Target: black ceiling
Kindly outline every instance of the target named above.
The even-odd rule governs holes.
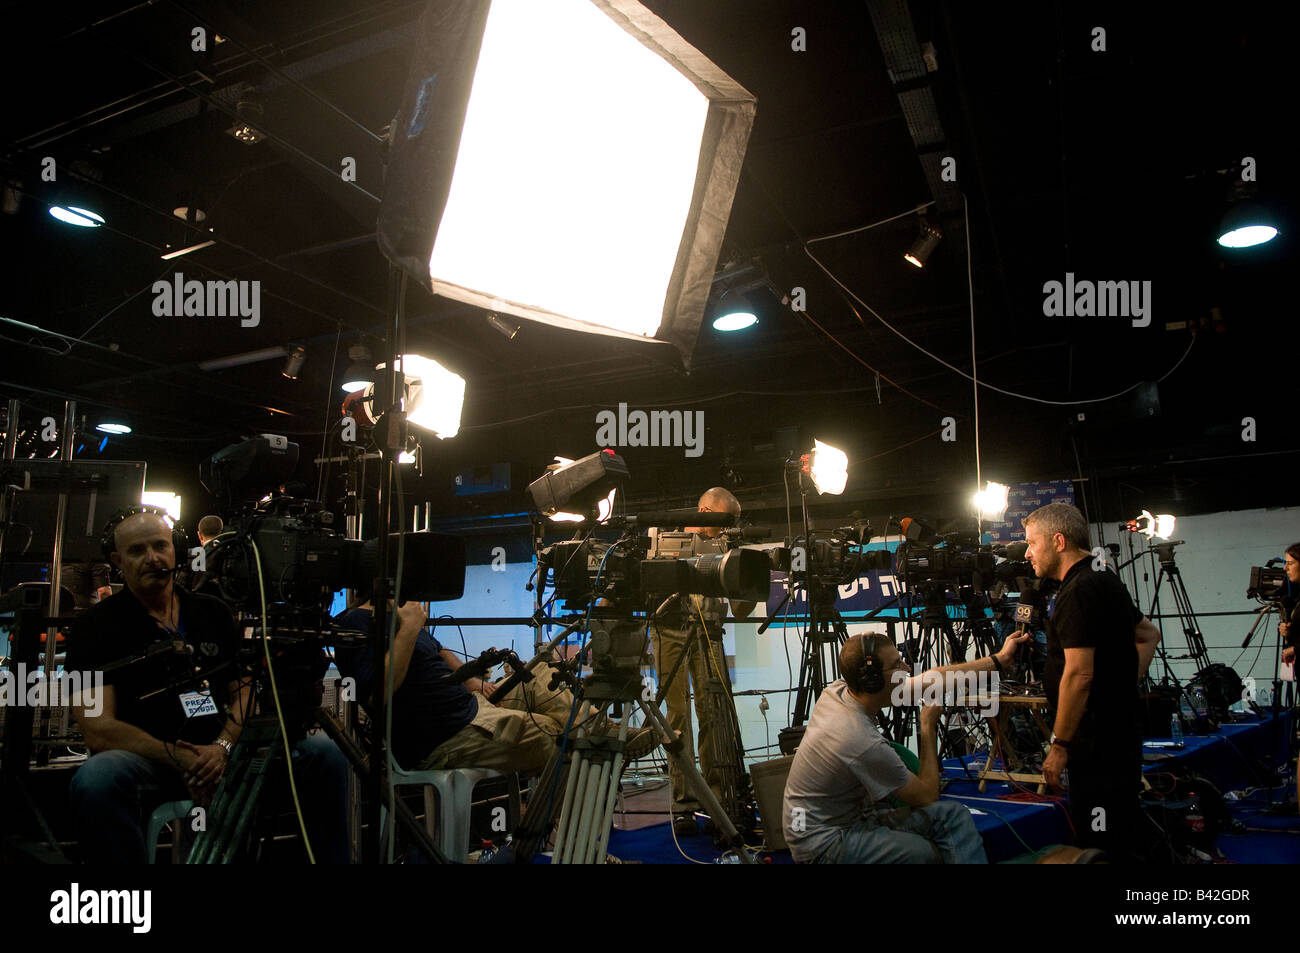
[[[426,440],[425,478],[406,489],[447,516],[518,510],[521,486],[554,454],[592,451],[597,410],[618,406],[704,410],[707,429],[704,455],[686,459],[680,449],[627,449],[638,498],[676,503],[727,479],[753,510],[781,504],[780,459],[815,436],[846,446],[853,462],[848,495],[830,507],[882,513],[922,505],[951,515],[976,476],[971,313],[980,389],[979,444],[986,479],[1087,478],[1094,509],[1110,518],[1144,506],[1185,512],[1294,502],[1295,322],[1290,290],[1296,189],[1287,109],[1293,88],[1280,13],[1227,4],[1186,13],[1157,5],[986,4],[652,0],[646,4],[757,97],[758,110],[720,264],[758,260],[776,289],[805,288],[807,312],[795,314],[768,290],[754,293],[761,324],[728,337],[704,327],[689,376],[645,348],[528,324],[509,342],[475,308],[411,292],[407,346],[435,356],[468,379],[464,429],[453,441]],[[372,237],[383,188],[381,135],[399,101],[420,2],[127,2],[112,4],[31,4],[8,12],[4,42],[6,214],[0,216],[7,275],[0,289],[1,396],[22,400],[24,425],[74,398],[90,423],[107,408],[128,412],[136,432],[103,448],[106,457],[149,460],[152,480],[202,500],[196,462],[245,434],[291,433],[309,462],[338,416],[348,344],[384,336],[388,268]],[[171,273],[262,281],[261,325],[152,315],[151,283]],[[1069,272],[1082,279],[1151,281],[1152,320],[1045,317],[1043,285]],[[1255,159],[1259,192],[1283,217],[1280,237],[1261,249],[1225,253],[1212,239],[1244,156]],[[267,347],[303,344],[309,356],[300,380],[282,380],[278,360],[218,371],[199,371],[199,362]],[[516,492],[468,501],[453,496],[451,473],[494,463],[512,464]],[[900,257],[918,232],[913,207],[929,202],[944,238],[922,271]],[[250,147],[225,134],[247,86],[257,87],[267,139]],[[74,230],[50,219],[47,205],[79,196],[108,219],[108,229]],[[217,244],[169,263],[160,254],[207,237]],[[205,209],[207,222],[188,226],[171,214],[178,205]],[[902,216],[866,231],[807,246],[815,238]],[[806,254],[806,247],[860,300],[854,303]],[[956,183],[935,177],[945,156],[955,159]],[[191,49],[193,27],[207,27],[208,51]],[[958,420],[956,442],[939,439],[946,416]],[[356,183],[339,177],[343,157],[356,159]],[[57,181],[42,181],[43,158],[54,157]],[[915,68],[930,43],[937,71]],[[1244,417],[1256,419],[1256,440],[1242,440]],[[792,50],[794,28],[805,30],[806,51]]]

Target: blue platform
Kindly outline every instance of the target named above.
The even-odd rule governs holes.
[[[1145,746],[1145,773],[1157,773],[1177,764],[1206,777],[1224,793],[1254,787],[1286,761],[1293,713],[1284,711],[1276,719],[1270,716],[1227,725],[1208,735],[1186,737],[1182,748]],[[959,800],[971,808],[991,862],[1003,861],[1056,844],[1073,841],[1063,801],[1029,802],[1003,799],[1004,795],[1036,788],[989,781],[983,794],[978,791],[978,781],[968,780],[962,765],[964,759],[972,778],[984,764],[984,754],[943,762],[944,796]],[[1230,812],[1244,830],[1221,835],[1216,846],[1229,860],[1241,863],[1300,863],[1300,819],[1293,808],[1289,814],[1269,814],[1269,795],[1276,804],[1295,792],[1293,785],[1258,791],[1230,804]],[[631,831],[612,831],[609,852],[622,860],[649,863],[688,863],[675,848],[669,824],[664,823]],[[681,847],[693,860],[715,863],[719,855],[706,836],[680,840]],[[760,855],[769,863],[791,863],[788,850]],[[1172,741],[1153,737],[1149,742]]]

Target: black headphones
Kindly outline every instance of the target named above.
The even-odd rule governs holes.
[[[174,568],[181,568],[189,554],[188,538],[181,524],[173,520],[164,508],[150,504],[136,504],[119,510],[105,525],[100,541],[105,560],[112,566],[111,553],[115,550],[114,533],[119,524],[134,515],[149,514],[161,517],[171,530],[174,553]]]
[[[856,678],[863,694],[873,694],[882,690],[885,686],[885,680],[881,664],[874,650],[875,636],[871,634],[865,634],[861,636],[863,657],[856,674]],[[868,640],[874,648],[868,652]]]

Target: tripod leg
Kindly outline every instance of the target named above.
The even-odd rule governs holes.
[[[665,745],[669,758],[677,760],[689,787],[693,788],[697,798],[716,821],[726,843],[736,849],[741,863],[752,865],[753,861],[744,847],[743,840],[695,766],[679,757],[680,741],[671,738],[661,714],[657,709],[643,701],[637,700],[648,723],[654,725],[669,742]]]
[[[564,795],[559,824],[556,835],[554,858],[554,863],[565,863],[570,855],[573,838],[573,829],[576,825],[574,818],[575,804],[580,804],[590,766],[582,753],[576,750],[573,755]]]
[[[347,758],[362,779],[367,778],[369,769],[365,754],[345,732],[330,712],[321,709],[317,711],[318,722]],[[449,862],[400,797],[394,799],[394,813],[398,822],[415,841],[424,855],[437,863]]]
[[[703,635],[701,645],[707,661],[708,677],[703,695],[708,711],[709,756],[705,780],[716,782],[724,809],[735,824],[747,829],[753,821],[747,815],[744,797],[747,792],[743,748],[740,741],[738,720],[729,687],[725,679],[725,670],[713,649],[714,643]],[[706,749],[704,739],[705,727],[701,724],[701,767],[705,767],[703,753]]]
[[[630,709],[628,709],[620,723],[618,746],[604,784],[605,800],[601,817],[597,826],[598,836],[594,848],[593,862],[602,865],[605,861],[615,805],[624,761],[624,745],[626,741]]]
[[[517,863],[528,863],[549,833],[557,817],[561,816],[564,794],[561,794],[560,805],[553,804],[552,792],[558,789],[567,793],[570,770],[566,770],[563,754],[558,747],[534,786],[534,793],[517,834],[515,855]]]

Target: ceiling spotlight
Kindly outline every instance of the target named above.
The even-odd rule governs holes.
[[[841,494],[846,486],[848,462],[846,452],[815,439],[813,450],[800,456],[800,471],[809,476],[819,495],[826,493],[837,495]]]
[[[1263,244],[1273,239],[1278,233],[1274,217],[1262,204],[1252,200],[1244,200],[1236,203],[1225,214],[1222,220],[1217,241],[1220,246],[1227,248],[1244,248]]]
[[[744,295],[730,290],[722,294],[713,324],[715,330],[726,332],[741,330],[753,326],[758,320],[751,304]]]
[[[96,425],[95,429],[102,433],[113,435],[122,435],[131,433],[133,428],[122,418],[118,416],[109,416],[101,419]]]
[[[1229,207],[1221,221],[1217,241],[1220,246],[1227,248],[1244,248],[1263,244],[1273,239],[1278,233],[1276,215],[1263,203],[1257,200],[1255,184],[1238,180],[1233,184],[1229,197]]]
[[[68,224],[80,227],[92,228],[101,226],[105,224],[105,219],[96,212],[75,206],[56,206],[49,207],[49,213],[58,220]]]
[[[509,320],[494,312],[488,312],[487,319],[489,324],[508,339],[513,340],[520,330],[520,325],[516,322]]]
[[[253,145],[263,140],[266,136],[253,123],[260,123],[263,117],[263,108],[255,87],[249,86],[241,94],[235,110],[239,117],[226,133],[242,143]]]
[[[290,380],[297,380],[305,362],[306,354],[305,348],[301,346],[295,346],[289,355],[282,371],[282,376]]]
[[[352,393],[373,385],[375,381],[375,362],[368,347],[363,344],[349,346],[349,359],[351,363],[345,373],[343,382],[341,386],[344,393]]]
[[[1009,486],[991,481],[987,481],[983,490],[977,491],[973,499],[974,505],[984,519],[996,522],[1002,520],[1008,507]]]
[[[942,234],[938,228],[922,218],[919,224],[919,236],[904,256],[905,260],[917,267],[922,268],[929,256],[940,241]]]

